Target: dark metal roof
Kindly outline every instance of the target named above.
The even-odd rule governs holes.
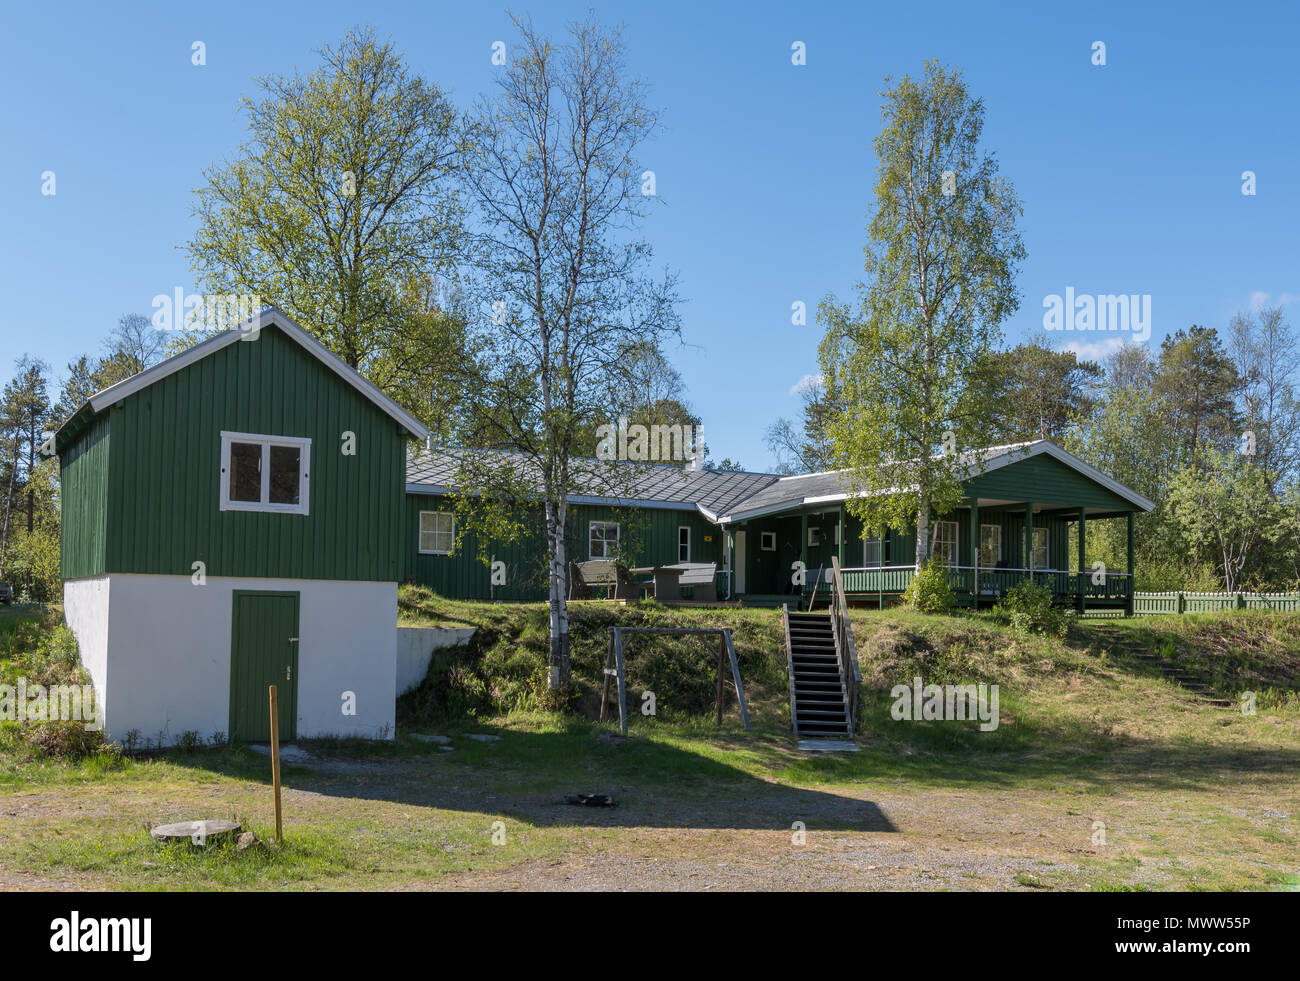
[[[620,502],[699,507],[714,515],[721,514],[779,479],[773,474],[703,470],[664,464],[627,462],[608,463],[587,459],[576,459],[570,462],[578,476],[575,496]],[[407,476],[408,490],[436,493],[455,489],[456,477],[465,450],[419,450],[408,455]],[[533,475],[531,482],[540,487],[535,468],[527,456],[500,451],[486,451],[522,475]],[[485,451],[473,451],[481,457]]]

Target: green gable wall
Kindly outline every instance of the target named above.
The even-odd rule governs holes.
[[[194,561],[205,562],[207,576],[399,581],[406,443],[397,422],[277,328],[269,326],[252,341],[238,341],[129,396],[104,412],[111,436],[107,493],[96,505],[107,520],[103,572],[191,576]],[[305,515],[219,510],[222,430],[311,438],[309,514]],[[81,541],[95,536],[79,526],[65,549],[65,562],[82,551]],[[356,433],[356,455],[341,454],[343,431]],[[81,573],[92,566],[79,559],[66,566]]]
[[[107,517],[110,434],[109,419],[105,416],[97,420],[69,447],[60,454],[61,472],[60,496],[61,506],[61,576],[69,579],[103,575],[106,570]]]
[[[1133,504],[1053,457],[1042,453],[988,472],[963,484],[966,496],[1016,501],[1032,501],[1036,503],[1067,507],[1083,506],[1126,511],[1137,510]]]

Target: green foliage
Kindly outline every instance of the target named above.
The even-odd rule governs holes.
[[[1027,632],[1062,637],[1066,635],[1075,617],[1073,611],[1054,605],[1052,590],[1046,585],[1023,578],[1009,588],[994,609],[995,614],[1005,618],[1014,628]]]
[[[954,599],[948,579],[947,568],[940,562],[932,560],[925,563],[908,584],[903,593],[903,600],[910,606],[924,613],[943,613],[949,611],[954,606]]]

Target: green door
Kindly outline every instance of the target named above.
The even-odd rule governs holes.
[[[230,706],[230,739],[246,742],[270,742],[268,687],[273,684],[277,686],[279,740],[286,743],[296,737],[298,657],[299,594],[295,592],[251,591],[235,590],[233,596]]]

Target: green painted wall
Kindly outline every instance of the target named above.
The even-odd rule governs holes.
[[[966,482],[964,486],[966,496],[1018,501],[1031,500],[1036,503],[1068,507],[1084,506],[1129,511],[1135,508],[1131,503],[1065,464],[1046,454],[1040,454],[997,469]]]
[[[467,599],[541,600],[547,597],[545,532],[540,512],[532,519],[530,534],[513,543],[489,543],[486,553],[506,563],[506,586],[491,588],[489,566],[479,558],[479,536],[471,529],[456,526],[462,541],[453,555],[419,554],[419,511],[455,511],[451,500],[437,495],[407,494],[405,505],[405,525],[403,533],[403,579],[426,586],[443,596]],[[722,533],[697,512],[671,509],[617,509],[607,506],[571,505],[568,517],[568,549],[571,560],[582,561],[589,559],[589,521],[618,521],[625,560],[629,565],[657,565],[677,562],[678,528],[684,526],[691,528],[691,561],[725,563]]]
[[[73,521],[64,530],[65,575],[120,573],[191,575],[194,561],[205,562],[207,576],[270,577],[346,580],[399,581],[401,572],[406,440],[398,423],[278,329],[269,326],[253,341],[239,341],[129,396],[105,412],[111,445],[106,493],[89,478],[71,492]],[[219,510],[222,430],[311,438],[309,513],[304,515]],[[64,473],[74,470],[100,423],[64,451]],[[355,433],[356,455],[342,455],[342,433]],[[93,561],[98,526],[104,527],[103,562]]]
[[[93,422],[88,430],[60,454],[61,474],[61,575],[65,578],[93,577],[104,574],[106,566],[110,434],[109,419],[105,416]]]

